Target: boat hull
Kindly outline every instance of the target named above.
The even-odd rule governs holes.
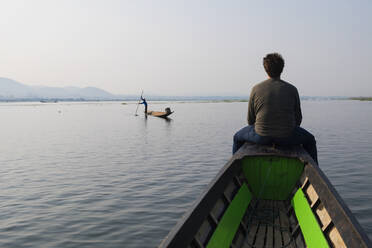
[[[252,144],[245,144],[230,160],[221,170],[209,185],[207,189],[162,242],[159,247],[205,247],[209,248],[240,247],[371,247],[371,243],[366,234],[327,178],[308,154],[300,147],[293,147],[289,149],[260,146]]]
[[[156,117],[165,118],[172,114],[174,112],[169,112],[153,111],[149,111],[148,110],[147,115],[155,116]]]

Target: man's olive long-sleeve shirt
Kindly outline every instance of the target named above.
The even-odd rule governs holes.
[[[262,136],[279,137],[286,137],[290,135],[295,126],[299,126],[301,124],[302,118],[299,95],[296,87],[280,79],[271,78],[254,86],[251,92],[248,109],[248,125],[255,125],[255,129],[256,133]]]

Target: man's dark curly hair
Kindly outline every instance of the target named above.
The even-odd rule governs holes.
[[[263,65],[267,73],[271,78],[275,78],[280,77],[284,67],[284,61],[282,57],[279,53],[270,53],[272,54],[267,54],[266,57],[263,58]]]

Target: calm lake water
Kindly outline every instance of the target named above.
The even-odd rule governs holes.
[[[174,102],[150,104],[149,110],[162,110],[169,105],[175,112],[170,121],[152,117],[134,116],[136,104],[123,105],[119,102],[101,103],[0,103],[1,128],[0,135],[0,247],[156,247],[230,157],[233,133],[246,124],[247,103],[188,103]],[[312,132],[317,138],[320,166],[372,239],[372,102],[344,101],[302,101],[302,107],[304,118],[302,126]]]

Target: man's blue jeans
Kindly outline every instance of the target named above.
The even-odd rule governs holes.
[[[265,136],[261,136],[256,133],[253,124],[245,127],[240,130],[234,135],[233,154],[246,142],[250,142],[258,144],[265,145],[276,144],[286,146],[302,144],[304,148],[314,160],[318,164],[317,155],[316,141],[313,135],[304,129],[297,126],[289,137],[282,138],[278,138]]]

